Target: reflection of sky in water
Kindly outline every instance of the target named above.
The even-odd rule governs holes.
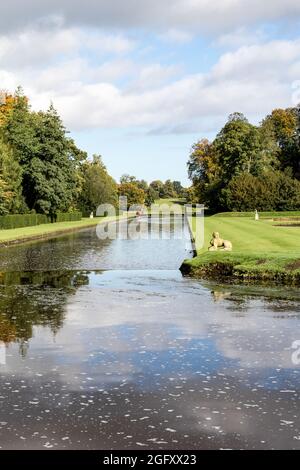
[[[48,300],[57,307],[60,301],[63,314],[63,325],[54,332],[45,326],[35,326],[25,357],[20,356],[18,343],[12,344],[7,349],[5,366],[0,366],[0,382],[1,386],[0,445],[6,448],[22,447],[39,448],[163,448],[296,448],[300,448],[299,413],[300,368],[291,363],[292,343],[299,337],[299,301],[285,299],[279,300],[269,291],[270,297],[243,295],[244,288],[207,285],[182,277],[178,271],[107,271],[88,274],[88,284],[69,290],[65,287],[54,288],[33,286],[22,286],[34,303],[33,311],[40,307],[46,309]],[[21,415],[23,422],[22,432],[17,431]],[[1,290],[2,303],[6,294]]]
[[[0,250],[2,275],[0,289],[0,448],[54,448],[117,449],[269,448],[300,448],[299,400],[300,380],[300,367],[292,364],[292,343],[300,338],[300,295],[297,289],[216,285],[183,278],[177,269],[183,258],[189,255],[185,240],[120,240],[100,242],[95,235],[95,230],[87,230],[48,241]],[[3,350],[3,341],[10,344]]]
[[[114,269],[178,269],[184,259],[190,257],[192,248],[189,238],[189,233],[185,227],[184,232],[180,224],[171,224],[170,228],[165,225],[160,226],[159,239],[130,239],[124,240],[118,237],[112,240],[102,240],[97,237],[96,228],[83,230],[72,234],[44,241],[9,247],[9,250],[0,247],[0,266],[2,271],[40,271],[70,269],[80,270],[85,269],[96,270],[105,269],[109,270]],[[131,224],[137,222],[131,221]]]

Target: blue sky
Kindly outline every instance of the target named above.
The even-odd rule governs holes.
[[[96,0],[59,0],[11,0],[0,12],[0,88],[12,90],[21,83],[34,109],[46,109],[52,100],[78,145],[90,153],[100,153],[111,174],[117,179],[125,172],[147,180],[172,178],[188,185],[186,163],[192,143],[204,137],[213,138],[231,112],[237,111],[244,112],[252,122],[258,122],[275,107],[295,106],[300,100],[300,40],[299,36],[300,4],[298,0],[267,0],[263,2],[256,0],[167,0]]]

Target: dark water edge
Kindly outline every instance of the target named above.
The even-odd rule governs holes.
[[[275,271],[266,269],[263,271],[252,271],[251,268],[244,270],[235,269],[239,262],[231,261],[209,261],[202,263],[199,266],[191,264],[189,260],[185,260],[180,267],[182,274],[201,281],[210,280],[216,282],[234,285],[236,284],[248,286],[260,286],[265,288],[279,286],[291,286],[297,288],[300,286],[300,274],[298,266],[300,262],[299,259],[294,260],[290,263],[297,265],[293,270],[281,270]]]
[[[0,250],[0,449],[169,449],[300,449],[300,422],[299,418],[300,366],[293,361],[295,350],[292,345],[300,339],[300,313],[299,290],[295,288],[235,285],[183,277],[178,268],[190,249],[185,240],[118,240],[102,242],[96,238],[93,229],[46,242]]]

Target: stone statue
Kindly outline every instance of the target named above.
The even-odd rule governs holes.
[[[259,219],[259,214],[257,210],[255,210],[255,220],[258,221]]]
[[[207,249],[210,251],[217,251],[219,247],[220,248],[225,251],[232,251],[232,244],[231,242],[227,240],[223,240],[220,236],[218,232],[213,232],[212,236],[212,240],[210,242],[210,247]]]

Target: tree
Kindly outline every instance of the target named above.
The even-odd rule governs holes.
[[[31,114],[28,99],[24,94],[21,87],[19,87],[16,92],[13,99],[11,109],[7,114],[2,127],[2,131],[4,139],[12,147],[15,157],[17,158],[21,165],[27,164],[34,155],[38,149],[39,142],[36,138],[36,133],[35,116],[33,112]]]
[[[66,137],[66,131],[61,120],[52,104],[46,113],[40,112],[34,115],[33,126],[36,145],[34,153],[21,159],[24,167],[23,192],[26,202],[29,208],[48,215],[54,220],[57,212],[70,210],[76,195],[76,189],[75,185],[76,181],[74,162],[70,159],[69,150],[69,143]]]
[[[287,173],[279,171],[268,171],[257,177],[247,173],[236,176],[231,180],[228,186],[223,192],[226,199],[227,209],[235,211],[253,211],[256,209],[262,211],[281,211],[298,210],[300,207],[300,182],[293,178]]]
[[[136,184],[138,188],[142,189],[145,193],[147,192],[149,187],[147,181],[146,181],[142,179],[143,180],[136,180],[135,183]]]
[[[163,197],[168,198],[172,198],[176,197],[176,193],[174,189],[173,182],[170,180],[166,180],[165,184],[164,185],[163,193]]]
[[[144,204],[145,200],[145,192],[141,189],[136,186],[136,184],[132,183],[124,183],[119,185],[118,190],[119,196],[122,196],[127,197],[127,205],[128,209],[131,206],[136,205],[140,205]]]
[[[128,174],[123,174],[120,178],[120,184],[131,183],[136,183],[137,181],[136,177],[134,176],[132,176]]]
[[[73,140],[67,136],[67,132],[58,114],[52,105],[47,112],[32,112],[28,100],[20,87],[13,96],[6,92],[0,95],[0,213],[24,212],[29,210],[49,215],[55,221],[57,212],[73,210],[79,206],[86,210],[94,210],[101,202],[117,204],[117,185],[109,175],[99,156],[95,156],[93,162],[87,162],[87,153],[78,148]],[[139,182],[133,177],[128,177],[134,179],[138,185],[145,187],[147,183],[143,181]]]
[[[164,197],[164,183],[160,180],[155,180],[150,183],[150,187],[158,194],[158,198]]]
[[[271,114],[266,117],[262,124],[262,128],[265,132],[267,131],[272,134],[276,155],[279,161],[280,167],[283,170],[287,168],[291,168],[294,176],[300,178],[300,115],[299,108],[290,108],[286,109],[274,109]]]
[[[227,122],[212,143],[204,139],[193,145],[188,164],[189,177],[193,183],[193,193],[187,196],[191,199],[195,198],[213,211],[232,210],[287,210],[296,209],[299,204],[299,185],[295,177],[300,177],[300,112],[298,108],[293,108],[285,110],[276,109],[264,120],[260,126],[253,126],[240,112],[230,115]]]
[[[88,153],[78,148],[75,143],[73,139],[68,139],[68,159],[73,163],[75,174],[74,198],[73,204],[74,208],[79,207],[80,205],[80,199],[83,189],[84,182],[85,178],[83,173],[84,165],[88,158]]]
[[[117,205],[117,184],[108,173],[106,168],[102,161],[101,156],[95,155],[94,154],[92,162],[87,161],[83,164],[82,169],[83,181],[81,194],[79,200],[80,207],[83,212],[88,214],[97,210],[98,206],[102,204],[111,204],[115,206]]]
[[[177,197],[179,197],[179,198],[183,196],[184,189],[180,181],[173,181],[173,187]]]
[[[10,113],[12,112],[14,104],[15,99],[14,96],[5,91],[0,91],[0,126],[3,126],[7,119]]]
[[[214,145],[219,155],[219,163],[223,171],[222,179],[227,184],[233,176],[243,173],[250,173],[256,175],[261,171],[261,161],[260,156],[262,149],[260,134],[259,129],[248,122],[242,114],[236,113],[228,117],[228,121],[215,139]]]
[[[220,179],[221,175],[221,170],[219,160],[219,156],[213,143],[209,142],[207,139],[203,139],[193,145],[191,153],[189,157],[188,164],[188,173],[189,177],[193,182],[212,183],[216,179]]]
[[[248,173],[244,173],[233,177],[227,188],[223,190],[224,199],[226,200],[226,207],[231,211],[253,211],[256,209],[260,211],[263,210],[273,210],[274,206],[273,202],[269,199],[268,189],[264,181],[261,179]]]
[[[15,158],[11,148],[3,142],[0,136],[0,214],[22,212],[26,209],[22,195],[22,171],[21,167]]]
[[[217,211],[223,209],[223,204],[221,195],[221,191],[225,184],[223,181],[223,169],[220,163],[219,154],[214,144],[205,139],[203,139],[193,145],[188,164],[188,174],[193,183],[193,200],[198,199],[197,202],[204,204],[209,208]]]
[[[193,204],[197,204],[199,202],[199,198],[196,190],[194,185],[191,186],[185,190],[185,196],[187,203]]]
[[[155,191],[150,185],[146,192],[145,203],[147,207],[150,207],[154,202],[155,204],[156,199],[158,199],[158,195],[156,191]]]

